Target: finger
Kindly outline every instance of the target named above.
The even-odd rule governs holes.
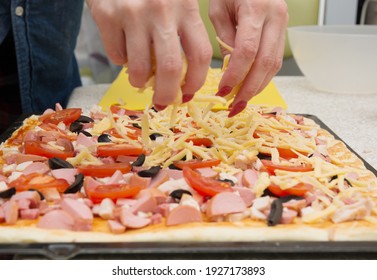
[[[109,59],[110,59],[113,64],[118,65],[123,65],[127,62],[127,58],[126,43],[125,36],[122,29],[118,29],[114,30],[114,28],[110,28],[104,27],[106,28],[101,28],[100,33],[101,39],[104,45],[105,50]]]
[[[275,59],[275,64],[272,68],[271,70],[266,76],[264,80],[261,84],[259,89],[257,90],[257,94],[261,92],[268,84],[280,69],[282,65],[284,53],[285,45],[285,33],[284,31],[281,35],[279,41],[278,39],[280,45],[279,45]]]
[[[198,16],[190,22],[186,21],[183,24],[180,30],[180,40],[188,63],[187,72],[185,78],[185,82],[182,88],[183,98],[183,102],[191,100],[194,95],[202,86],[204,84],[212,56],[212,48],[205,28],[199,16]]]
[[[248,101],[259,92],[266,79],[271,79],[279,63],[275,61],[282,59],[277,57],[280,55],[282,42],[280,38],[284,38],[280,26],[281,21],[267,22],[261,39],[260,47],[255,60],[250,71],[245,78],[241,87],[237,95],[234,99],[233,104],[236,105],[241,102],[243,104]],[[279,39],[276,41],[276,34],[278,34]],[[232,108],[231,112],[237,110]],[[233,112],[237,114],[238,112]]]
[[[126,27],[125,32],[127,38],[133,38],[127,41],[128,67],[129,80],[132,86],[140,88],[144,86],[148,80],[151,74],[152,65],[151,64],[151,39],[148,32],[144,28],[143,24],[133,24],[131,29]]]
[[[230,13],[226,10],[221,8],[215,1],[210,1],[209,16],[214,27],[217,35],[221,40],[231,46],[234,46],[234,42],[236,34],[236,30],[234,22],[230,17]],[[224,56],[230,52],[220,45],[220,49],[223,56]]]
[[[180,86],[182,71],[182,61],[180,44],[177,32],[177,29],[173,23],[168,23],[166,27],[157,26],[153,35],[153,40],[156,63],[155,85],[154,89],[153,104],[164,105],[172,104],[176,100]]]
[[[219,85],[220,89],[226,86],[233,88],[234,87],[244,80],[254,62],[260,46],[261,34],[263,28],[265,17],[265,12],[258,13],[255,11],[240,11],[239,18],[234,48],[228,68],[224,74]],[[248,6],[243,6],[247,9],[253,9]]]

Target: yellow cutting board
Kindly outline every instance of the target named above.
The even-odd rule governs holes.
[[[112,104],[118,103],[123,104],[125,108],[133,110],[144,110],[146,106],[151,104],[153,92],[151,88],[147,88],[143,93],[139,92],[139,89],[134,87],[129,83],[128,76],[125,69],[122,70],[98,104],[106,111]],[[261,93],[254,97],[249,102],[249,104],[254,104],[270,106],[279,106],[286,109],[287,105],[277,89],[274,83],[270,82],[266,88]],[[195,94],[209,94],[214,95],[218,90],[218,85],[222,75],[220,68],[211,68],[208,73],[206,82],[200,90]],[[212,109],[219,110],[227,109],[228,105],[224,106],[218,104]]]

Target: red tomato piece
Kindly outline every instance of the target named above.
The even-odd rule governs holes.
[[[143,111],[130,110],[125,108],[123,108],[123,106],[119,104],[114,104],[110,106],[110,111],[114,114],[122,115],[133,116],[139,116],[143,114]]]
[[[86,176],[90,176],[102,178],[111,176],[118,170],[122,172],[124,174],[130,172],[132,168],[131,164],[126,162],[123,162],[119,163],[115,163],[99,165],[93,165],[79,166],[78,168],[79,172]]]
[[[304,196],[307,192],[312,190],[313,188],[313,186],[309,184],[303,183],[298,183],[298,184],[288,189],[282,190],[279,186],[275,185],[270,185],[268,188],[269,191],[275,195],[279,197],[288,196],[286,195]]]
[[[47,123],[58,124],[61,122],[65,123],[66,125],[70,124],[76,120],[81,116],[82,110],[79,108],[67,108],[69,109],[64,109],[50,114],[44,115],[41,116],[40,119],[43,123]]]
[[[273,161],[269,160],[261,160],[263,165],[266,169],[270,175],[275,175],[275,169],[288,171],[295,172],[308,172],[313,170],[313,168],[311,164],[302,165],[298,166],[293,166],[277,165],[271,162]]]
[[[107,145],[102,145],[97,147],[97,155],[101,157],[108,157],[106,156],[116,157],[120,155],[129,156],[138,156],[141,154],[145,153],[144,149],[141,147],[136,147],[129,144],[109,144]]]
[[[203,177],[202,175],[188,167],[183,167],[183,175],[187,183],[194,189],[199,193],[204,196],[211,196],[211,197],[221,192],[233,192],[233,191],[230,184],[225,182],[223,182],[210,178]]]
[[[115,202],[117,199],[122,198],[128,198],[133,197],[140,192],[141,189],[144,189],[140,186],[131,186],[127,184],[111,184],[107,185],[101,185],[97,186],[94,188],[88,188],[84,186],[86,194],[87,194],[88,198],[92,200],[95,203],[99,203],[105,198],[109,198],[113,200]]]
[[[15,180],[8,185],[11,187],[15,187],[17,191],[23,191],[31,189],[34,189],[38,190],[48,188],[56,188],[59,192],[63,193],[69,186],[68,182],[63,179],[57,179],[49,175],[44,175],[36,173],[30,173],[32,174],[25,175],[23,174]]]
[[[181,169],[185,168],[183,167],[188,167],[192,169],[202,168],[207,167],[211,167],[219,165],[221,162],[221,160],[217,159],[204,160],[196,159],[192,159],[194,160],[184,161],[177,161],[173,163],[175,166]]]
[[[191,142],[196,146],[200,146],[211,147],[213,144],[213,142],[208,138],[189,137],[186,141],[187,142]]]
[[[37,141],[31,140],[29,141],[25,141],[24,144],[24,153],[26,154],[30,154],[42,156],[49,158],[56,157],[63,159],[74,156],[74,150],[72,144],[65,143],[64,147],[62,144],[63,149],[65,150],[56,149],[49,145],[40,141]],[[68,141],[70,140],[64,139]]]

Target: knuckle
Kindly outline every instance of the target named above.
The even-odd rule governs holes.
[[[272,69],[273,72],[276,73],[280,70],[283,64],[283,62],[282,58],[278,58],[280,59],[276,59]]]
[[[167,56],[162,59],[160,64],[159,67],[161,71],[161,72],[166,73],[170,75],[175,75],[180,74],[180,73],[182,69],[182,61],[176,57],[171,55]]]
[[[145,85],[146,81],[149,72],[150,66],[149,68],[148,63],[140,61],[129,62],[128,70],[130,83],[134,86],[141,87]]]
[[[240,47],[239,51],[242,56],[248,59],[253,59],[256,55],[258,51],[258,45],[256,41],[251,39],[247,39],[245,40],[244,40],[240,46]]]
[[[261,62],[260,63],[262,68],[266,70],[270,70],[274,68],[276,63],[275,58],[269,55],[265,56],[261,58]]]

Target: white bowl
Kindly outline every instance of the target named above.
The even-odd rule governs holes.
[[[352,94],[359,93],[377,93],[377,25],[362,25],[342,26],[326,25],[324,26],[298,26],[288,28],[288,36],[293,55],[300,69],[307,78],[318,89],[324,91],[338,93],[348,93]]]

